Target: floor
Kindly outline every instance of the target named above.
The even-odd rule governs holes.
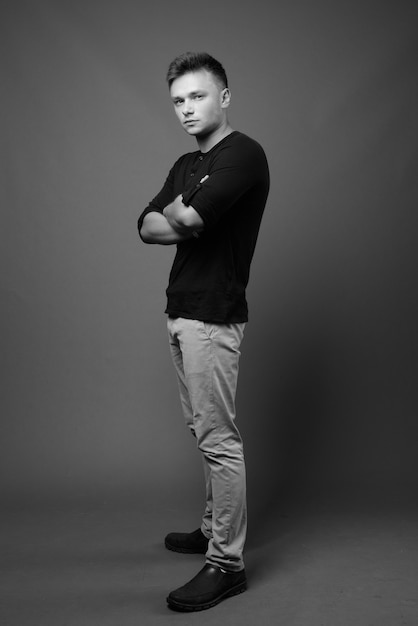
[[[248,592],[226,600],[210,610],[192,614],[174,613],[166,607],[165,598],[168,592],[190,579],[203,565],[203,557],[199,555],[181,555],[166,550],[161,540],[169,530],[192,530],[197,526],[198,512],[190,506],[173,507],[166,498],[163,504],[145,496],[137,507],[131,504],[139,499],[106,499],[78,502],[60,501],[8,506],[1,523],[0,602],[0,625],[5,626],[143,626],[213,624],[231,625],[336,626],[412,626],[418,625],[418,513],[404,507],[338,506],[331,499],[302,506],[296,504],[252,521],[246,552],[246,563],[249,585]]]

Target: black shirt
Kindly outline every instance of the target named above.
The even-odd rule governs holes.
[[[247,322],[248,310],[245,292],[249,277],[250,266],[269,189],[269,171],[264,151],[257,142],[240,132],[234,130],[205,154],[198,151],[186,154],[179,158],[172,168],[162,189],[140,216],[138,223],[139,231],[146,214],[153,211],[160,212],[181,193],[184,204],[192,206],[202,218],[205,228],[198,238],[192,238],[177,244],[177,251],[171,271],[167,291],[168,301],[166,311],[170,316],[220,323]]]

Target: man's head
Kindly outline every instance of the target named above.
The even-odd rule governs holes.
[[[222,65],[207,53],[186,53],[175,59],[170,65],[167,76],[171,96],[177,116],[186,132],[199,138],[211,136],[223,131],[227,125],[227,118],[226,111],[230,102],[230,95],[226,75]]]
[[[174,80],[187,73],[194,72],[201,70],[205,70],[213,75],[213,76],[218,82],[221,89],[228,88],[228,80],[224,69],[221,63],[205,52],[196,53],[192,52],[186,52],[173,60],[169,66],[167,74],[167,82],[170,89]]]

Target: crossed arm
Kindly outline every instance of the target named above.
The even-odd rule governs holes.
[[[175,244],[188,239],[192,237],[194,232],[201,232],[204,228],[204,222],[198,213],[190,206],[184,205],[182,201],[182,195],[178,195],[175,200],[164,208],[163,213],[153,211],[147,214],[144,218],[140,232],[141,237],[145,243],[149,243],[167,245]]]

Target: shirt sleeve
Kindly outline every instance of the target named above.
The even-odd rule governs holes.
[[[158,213],[162,213],[165,207],[174,200],[174,169],[177,165],[173,165],[161,190],[142,212],[138,220],[138,231],[140,234],[145,215],[154,211]]]
[[[193,207],[203,220],[206,228],[214,226],[225,213],[246,193],[252,189],[264,183],[268,175],[267,162],[262,148],[254,141],[250,140],[244,143],[236,142],[222,146],[211,162],[208,169],[208,179],[198,183],[183,195],[183,202]]]

